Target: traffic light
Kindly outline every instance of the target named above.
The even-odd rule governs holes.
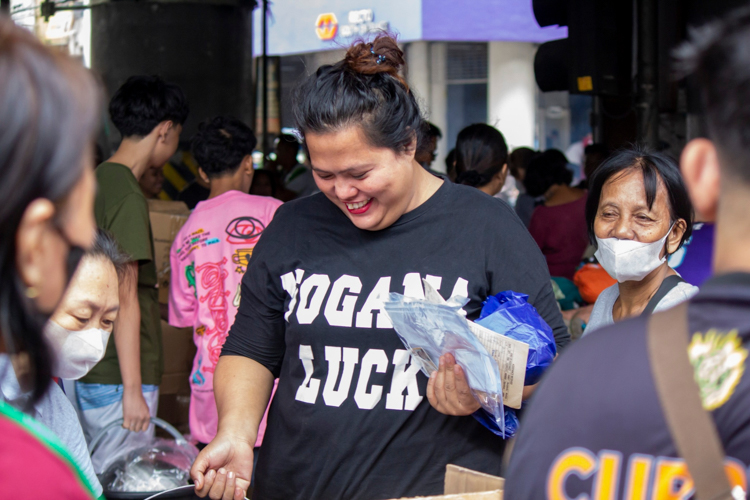
[[[554,91],[565,90],[576,94],[624,96],[632,93],[633,58],[633,0],[533,0],[534,14],[540,26],[568,26],[568,38],[544,43],[538,49],[534,64],[537,83],[542,91]]]

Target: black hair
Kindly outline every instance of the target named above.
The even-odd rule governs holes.
[[[509,169],[512,176],[516,179],[520,181],[520,170],[523,169],[525,171],[528,167],[529,163],[540,153],[528,147],[520,147],[513,150],[510,154],[508,160]]]
[[[671,223],[683,218],[688,226],[676,250],[691,237],[694,217],[694,211],[686,188],[680,173],[678,166],[674,160],[664,153],[650,152],[637,147],[617,151],[598,167],[589,181],[589,191],[586,206],[586,220],[590,241],[596,245],[594,226],[604,185],[611,179],[629,170],[638,170],[642,172],[647,204],[650,210],[656,198],[660,179],[663,183],[667,192]]]
[[[527,167],[523,183],[528,194],[533,197],[543,196],[553,185],[561,184],[568,185],[572,182],[573,176],[572,172],[567,166],[567,159],[561,151],[554,149],[550,149],[543,152],[531,160]]]
[[[349,48],[344,59],[335,64],[322,66],[313,74],[303,80],[295,90],[293,110],[296,127],[303,137],[308,133],[324,134],[337,131],[352,125],[360,126],[366,140],[373,147],[388,148],[399,154],[408,151],[421,133],[422,117],[415,97],[399,71],[405,64],[404,54],[393,37],[387,34],[380,34],[370,44],[360,40]]]
[[[433,138],[436,140],[442,138],[442,133],[438,127],[427,121],[423,121],[418,138],[417,150],[415,155],[418,161],[428,161],[425,155],[433,155],[434,144],[431,144]]]
[[[251,128],[238,119],[227,116],[219,116],[201,123],[198,128],[198,132],[192,137],[192,153],[197,163],[209,178],[215,178],[236,172],[245,157],[251,155],[257,144],[257,140]]]
[[[253,191],[253,187],[260,178],[265,177],[268,181],[271,187],[271,197],[276,197],[278,180],[276,173],[270,170],[266,169],[255,169],[253,180],[250,189],[250,194],[256,194]]]
[[[295,156],[299,149],[299,143],[296,137],[290,134],[281,134],[278,139],[276,146],[277,151],[288,147],[290,151],[294,149]]]
[[[584,154],[587,155],[598,154],[605,158],[609,155],[609,149],[602,143],[593,143],[588,145],[584,149]]]
[[[750,58],[747,48],[750,44],[750,7],[746,6],[731,11],[723,18],[689,30],[689,40],[675,50],[677,76],[692,76],[702,98],[709,136],[717,148],[721,164],[744,183],[750,183],[750,171],[747,160],[750,150],[750,135],[747,130],[750,119]]]
[[[109,111],[112,121],[123,137],[142,137],[151,133],[157,125],[165,121],[171,121],[176,125],[184,124],[189,113],[189,108],[187,100],[183,92],[177,85],[166,82],[156,75],[138,75],[131,77],[116,91],[109,104]]]
[[[435,138],[439,139],[443,137],[442,130],[434,124],[426,120],[423,125],[423,133],[425,137],[430,138]]]
[[[448,152],[445,159],[446,171],[449,178],[455,181],[456,176],[455,171],[456,166],[455,163],[456,152],[455,147]]]
[[[27,289],[17,269],[16,235],[25,210],[33,200],[41,198],[51,200],[62,212],[70,192],[83,176],[86,163],[93,160],[94,135],[99,124],[100,89],[88,71],[70,58],[50,51],[31,33],[15,25],[8,17],[0,16],[0,198],[3,202],[0,206],[0,328],[7,351],[12,354],[24,352],[29,356],[31,371],[29,375],[33,392],[29,404],[33,404],[45,394],[51,380],[52,355],[43,337],[43,328],[48,318],[25,293]]]
[[[458,133],[456,147],[456,161],[457,183],[478,187],[488,184],[502,169],[508,159],[508,147],[502,133],[490,125],[480,123],[467,126]]]
[[[112,234],[103,229],[99,228],[97,232],[93,246],[85,253],[84,258],[98,258],[103,259],[109,262],[113,265],[119,279],[123,280],[127,266],[131,261],[130,256],[124,252]]]

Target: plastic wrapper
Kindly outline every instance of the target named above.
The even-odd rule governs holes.
[[[514,437],[518,429],[519,421],[515,410],[506,406],[504,409],[504,428],[502,431],[498,426],[494,418],[494,417],[488,415],[484,409],[479,410],[473,414],[473,417],[485,427],[494,433],[507,439]]]
[[[532,385],[537,383],[556,355],[556,346],[553,331],[528,301],[527,295],[510,291],[506,291],[487,298],[483,306],[480,316],[476,323],[501,334],[530,345],[526,369],[525,385]]]
[[[500,434],[504,433],[505,419],[502,395],[502,383],[497,363],[490,355],[471,331],[461,309],[468,299],[459,303],[457,299],[452,299],[448,303],[440,304],[427,300],[410,298],[396,293],[390,293],[384,303],[384,308],[394,326],[396,333],[426,376],[437,370],[440,356],[450,352],[464,372],[473,395],[487,413],[488,418],[493,419]]]
[[[114,459],[99,478],[105,490],[115,492],[157,492],[188,484],[190,477],[189,471],[198,453],[197,448],[189,444],[178,444],[174,441],[155,438],[150,444],[126,451]]]

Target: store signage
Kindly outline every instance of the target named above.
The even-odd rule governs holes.
[[[316,28],[316,33],[319,39],[325,41],[333,40],[339,34],[345,38],[349,38],[357,36],[362,36],[381,31],[388,31],[390,26],[388,21],[375,21],[374,11],[371,9],[362,9],[349,12],[347,18],[348,24],[339,26],[337,18],[334,13],[325,13],[318,16],[315,24]]]
[[[380,31],[389,31],[389,22],[385,21],[375,22],[374,10],[370,9],[353,10],[348,13],[348,20],[349,24],[340,26],[341,36],[347,38],[357,36],[361,36]]]
[[[335,39],[338,29],[338,21],[336,15],[333,13],[325,13],[318,16],[315,24],[316,28],[316,33],[319,39],[326,41]]]

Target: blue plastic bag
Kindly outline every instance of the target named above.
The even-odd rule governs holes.
[[[518,429],[519,421],[515,410],[506,406],[504,408],[504,429],[500,429],[495,419],[482,408],[471,415],[484,426],[495,434],[506,439],[514,437]]]
[[[416,362],[428,378],[438,368],[440,355],[451,353],[464,372],[472,393],[483,409],[485,418],[494,424],[490,429],[502,436],[504,431],[505,419],[502,397],[502,380],[497,363],[470,330],[466,319],[459,311],[466,302],[439,304],[405,296],[391,292],[383,301],[385,311],[391,321],[398,336],[412,356],[412,362]]]
[[[476,323],[501,334],[529,345],[529,351],[526,368],[525,385],[532,385],[538,382],[544,372],[552,362],[556,354],[556,346],[553,331],[541,317],[533,306],[528,303],[528,295],[509,291],[505,291],[489,297],[484,303],[480,316]]]

